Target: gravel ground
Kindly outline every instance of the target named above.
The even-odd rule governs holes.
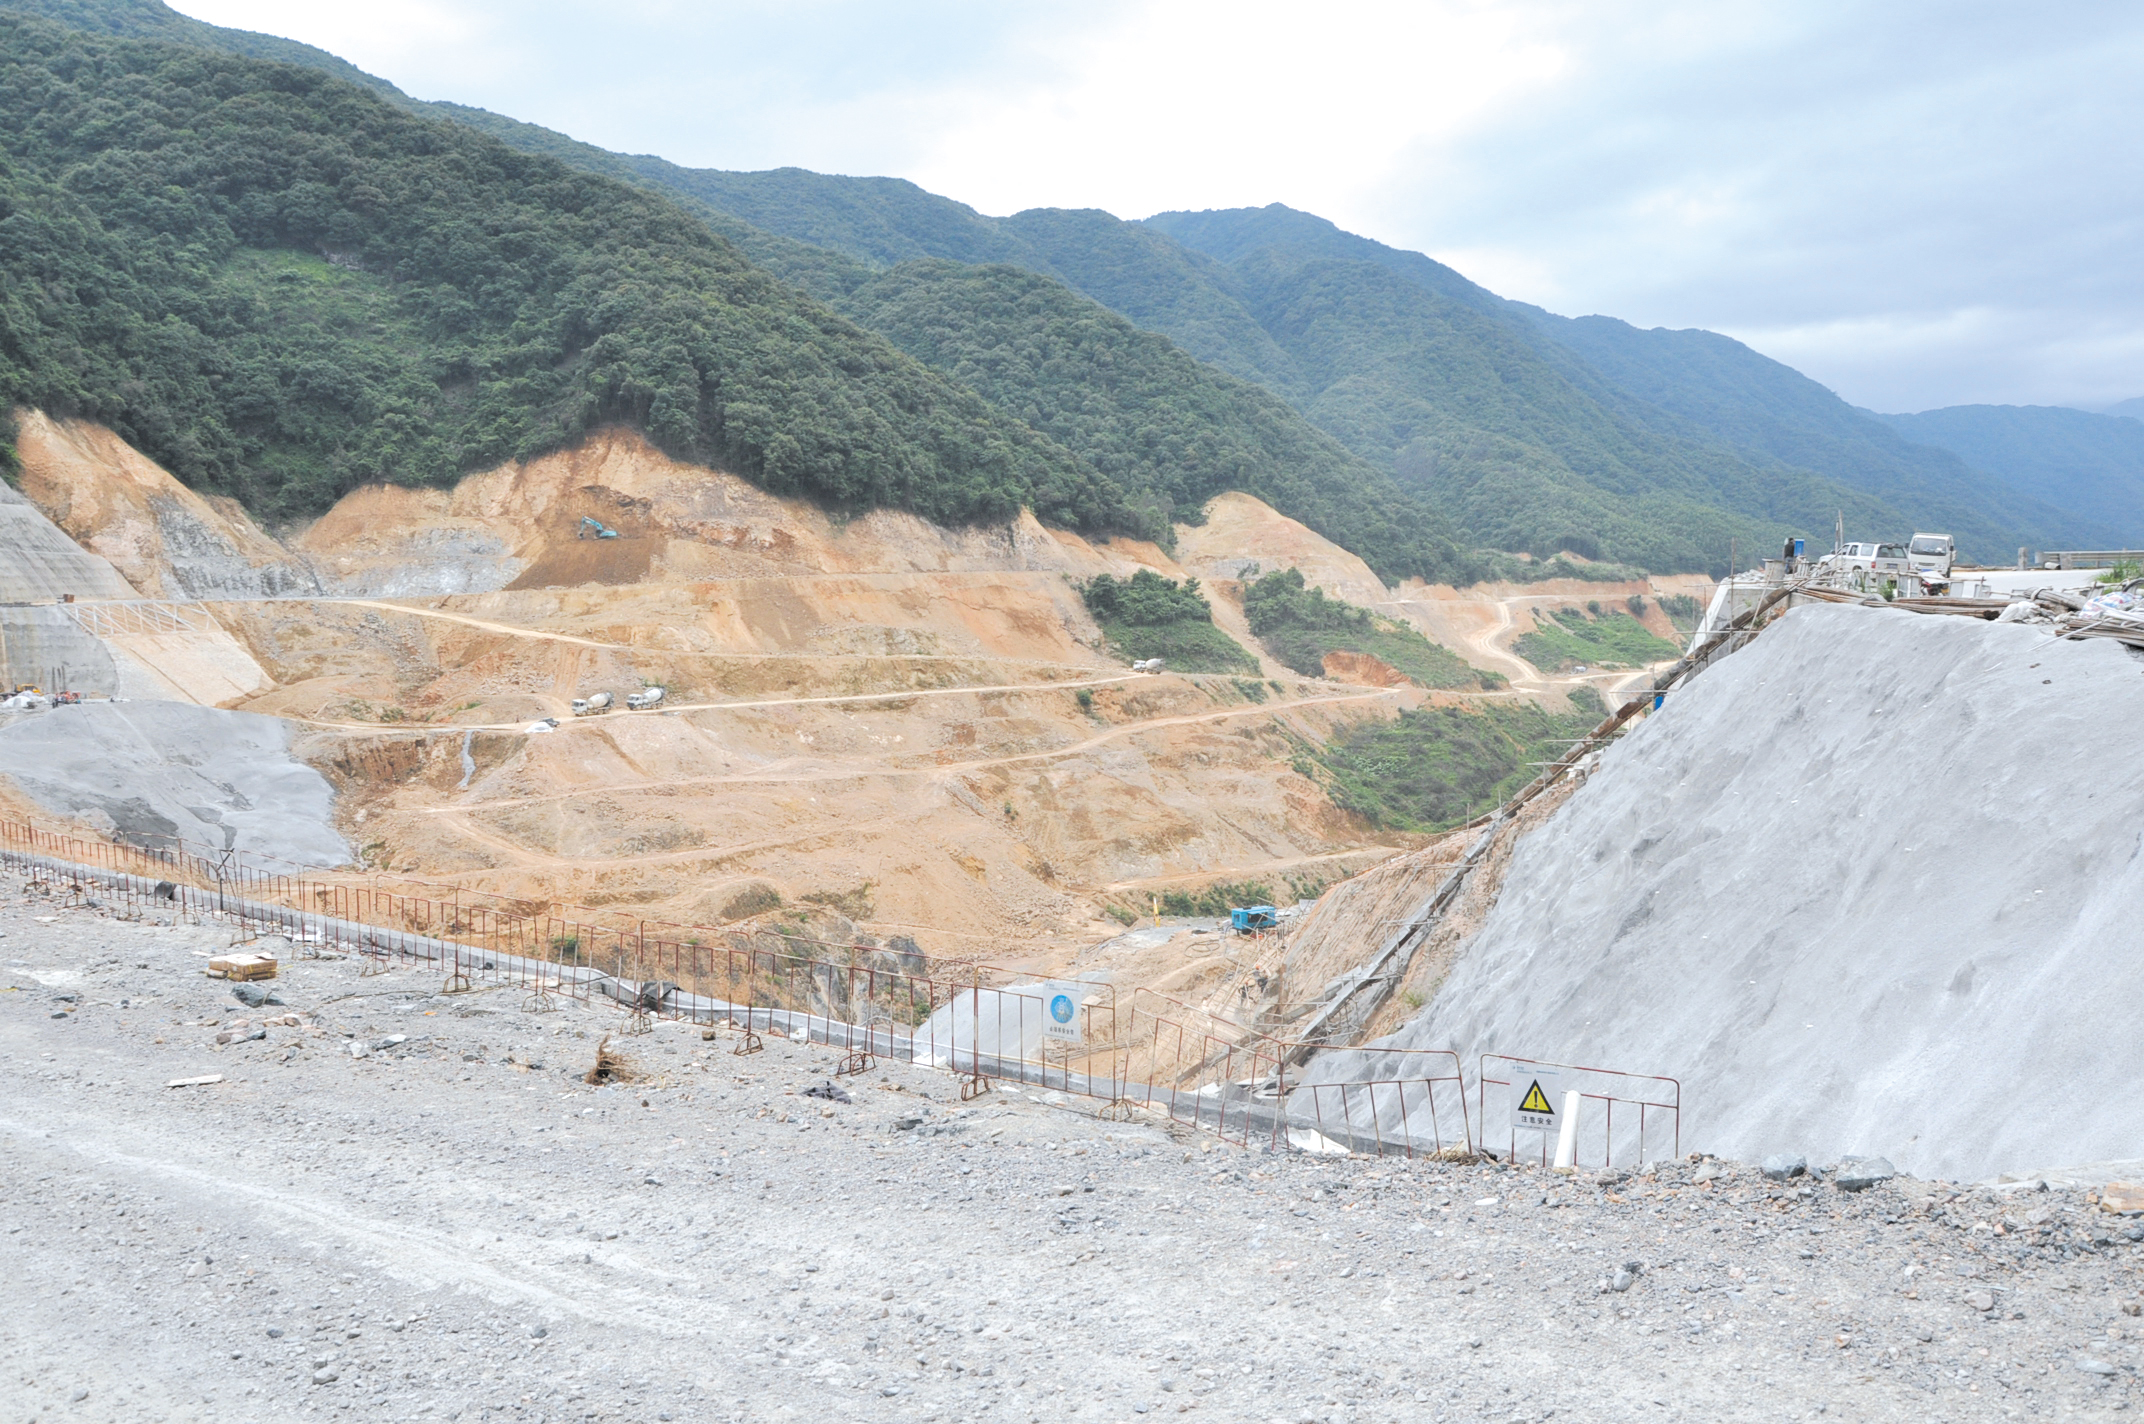
[[[0,1420],[261,1420],[343,1416],[400,1420],[1125,1420],[1190,1412],[1225,1421],[2063,1418],[2123,1412],[2137,1398],[2144,1249],[2079,1191],[1991,1191],[1904,1180],[1849,1196],[1827,1182],[1774,1184],[1737,1163],[1680,1160],[1632,1175],[1249,1153],[1158,1119],[1102,1122],[1087,1103],[1001,1089],[964,1105],[950,1076],[897,1066],[840,1082],[851,1103],[803,1096],[837,1066],[831,1050],[776,1041],[749,1059],[683,1025],[614,1041],[646,1076],[603,1089],[579,1081],[622,1016],[608,1005],[529,1015],[512,989],[439,998],[436,974],[364,975],[354,959],[297,960],[270,986],[283,1003],[248,1010],[202,971],[229,928],[130,924],[51,904],[11,878],[0,891],[0,1263]],[[167,1089],[167,1080],[210,1074],[220,1083]]]

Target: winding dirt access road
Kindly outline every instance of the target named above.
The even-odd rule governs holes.
[[[455,623],[485,631],[624,653],[658,652],[667,657],[693,657],[733,660],[854,660],[897,659],[907,661],[995,662],[1016,665],[1086,669],[1092,664],[982,654],[904,653],[797,653],[741,651],[702,651],[685,649],[653,648],[608,642],[474,618],[470,616],[386,601],[355,598],[323,598],[310,601],[365,607]]]
[[[586,798],[715,786],[804,784],[914,776],[935,780],[994,767],[1076,756],[1111,741],[1164,728],[1228,720],[1245,716],[1273,716],[1299,708],[1347,702],[1371,701],[1418,692],[1417,688],[1377,689],[1154,718],[1114,726],[1093,737],[1058,748],[964,761],[892,767],[863,765],[798,772],[762,772],[619,783],[543,795],[426,808],[418,814],[441,816],[567,802]],[[869,697],[843,700],[884,701],[886,697]],[[664,857],[635,857],[635,861]],[[741,704],[711,704],[717,707]]]
[[[1138,680],[1146,674],[1123,673],[1097,678],[1036,683],[976,685],[857,694],[811,696],[719,702],[669,703],[641,712],[614,709],[628,717],[712,710],[740,710],[787,706],[856,703],[880,703],[949,695],[1076,690]],[[519,721],[508,723],[378,724],[341,722],[289,716],[285,719],[334,730],[377,734],[430,733],[457,733],[475,730],[525,732],[530,723]],[[593,716],[560,721],[553,733],[600,726],[610,712]]]

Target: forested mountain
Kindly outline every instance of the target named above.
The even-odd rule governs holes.
[[[1163,532],[1151,515],[1087,462],[748,263],[725,241],[664,197],[515,151],[468,128],[413,116],[364,88],[317,71],[166,45],[108,39],[0,14],[0,410],[23,404],[102,420],[193,485],[235,495],[267,516],[313,513],[361,480],[433,481],[570,442],[598,421],[628,420],[675,454],[723,462],[774,490],[805,493],[836,507],[899,506],[950,522],[1004,518],[1023,505],[1071,527]]]
[[[1497,297],[1441,263],[1342,231],[1324,219],[1274,205],[1265,208],[1157,215],[1146,222],[1247,275],[1266,271],[1270,284],[1328,285],[1335,270],[1348,270],[1365,291],[1389,292],[1404,283],[1530,348],[1554,382],[1510,359],[1496,365],[1496,380],[1530,383],[1527,404],[1539,413],[1530,432],[1589,485],[1612,492],[1647,487],[1812,534],[1828,531],[1835,513],[1868,533],[1941,525],[1982,558],[2006,559],[2019,543],[2085,537],[2100,532],[2083,509],[2056,507],[2006,486],[1945,451],[1912,444],[1800,374],[1724,336],[1702,331],[1644,331],[1606,317],[1570,319]],[[1492,528],[1501,490],[1456,488],[1444,477],[1430,485],[1468,530]],[[1405,409],[1385,392],[1364,391],[1358,378],[1345,393],[1342,410],[1312,410],[1314,420],[1348,439],[1337,422],[1353,414]],[[1574,419],[1540,396],[1558,384],[1599,410],[1600,419]],[[1622,439],[1599,433],[1619,426]]]
[[[1400,491],[1391,475],[1358,459],[1271,393],[1190,358],[1167,338],[1147,332],[1054,281],[1016,267],[931,260],[901,263],[835,300],[837,308],[1086,458],[1121,487],[1156,502],[1160,517],[1195,520],[1206,501],[1225,490],[1245,491],[1291,514],[1360,555],[1384,577],[1467,566],[1447,524]]]
[[[2004,481],[2022,494],[2075,509],[2108,527],[2111,547],[2144,548],[2144,422],[2114,414],[2096,414],[2062,407],[1966,405],[1904,415],[1870,415],[1908,440],[1949,450],[1969,464]]]
[[[70,385],[63,361],[21,359],[0,372],[0,400],[102,417],[191,482],[235,493],[266,515],[307,513],[364,478],[431,480],[568,441],[595,420],[630,420],[675,453],[722,462],[778,491],[805,492],[836,506],[896,505],[950,522],[1003,516],[1025,502],[1051,522],[1160,537],[1223,489],[1246,489],[1361,554],[1384,576],[1467,581],[1479,568],[1442,517],[1261,390],[1204,366],[1069,289],[1016,267],[901,269],[884,277],[848,255],[769,235],[690,197],[677,202],[558,165],[636,178],[635,162],[496,116],[183,59],[177,51],[78,38],[79,67],[49,26],[16,20],[3,37],[20,73],[0,111],[13,124],[13,152],[51,187],[75,185],[82,164],[116,163],[189,193],[217,230],[138,290],[108,367]],[[103,245],[86,289],[113,291],[112,272],[132,244],[155,245],[156,220],[93,204],[74,239],[41,235],[0,259],[22,275],[57,261],[72,284],[88,247]],[[190,357],[151,347],[147,332],[194,288],[216,294],[212,312],[188,312]],[[795,289],[802,286],[885,331],[953,379],[938,379]],[[95,318],[39,310],[47,350],[94,343]],[[220,93],[234,83],[306,112],[294,119]],[[117,89],[125,118],[95,131],[80,119]],[[256,161],[277,170],[266,191],[231,197]],[[513,155],[471,130],[489,131],[559,160]],[[726,233],[793,287],[754,267],[716,232]],[[155,74],[152,103],[130,87],[135,70]],[[278,125],[303,134],[269,162]],[[295,222],[284,212],[299,196],[322,209]],[[396,179],[376,179],[367,164],[383,154]],[[479,182],[450,176],[474,153]],[[240,380],[208,368],[235,361]]]
[[[1324,219],[1282,207],[1162,215],[1136,224],[1096,211],[1041,209],[996,219],[897,179],[837,177],[793,169],[731,174],[606,152],[549,130],[460,105],[420,102],[310,46],[203,25],[150,0],[0,0],[82,25],[285,59],[356,78],[403,108],[448,119],[582,170],[663,190],[762,269],[822,300],[976,394],[1095,478],[1126,480],[1119,523],[1188,516],[1214,488],[1247,488],[1368,558],[1381,574],[1465,578],[1486,566],[1460,546],[1572,551],[1665,569],[1724,567],[1730,538],[1764,548],[1789,531],[1822,536],[1839,513],[1864,536],[1941,525],[1979,556],[2007,559],[2019,543],[2096,543],[2115,536],[2097,513],[1982,474],[1948,452],[1913,443],[1787,368],[1712,333],[1641,331],[1604,318],[1566,319],[1502,299],[1435,260],[1346,233]],[[1169,359],[1141,333],[1158,333],[1182,349]],[[1280,398],[1260,404],[1230,375]]]
[[[1980,556],[2006,563],[2020,543],[2091,542],[2108,536],[2102,520],[2084,505],[2053,499],[1975,467],[1949,450],[1918,443],[1799,373],[1725,336],[1699,330],[1642,330],[1607,317],[1564,318],[1524,307],[1550,336],[1581,354],[1609,380],[1658,409],[1728,444],[1758,464],[1820,472],[1896,511],[1890,523],[1864,529],[1943,528]]]

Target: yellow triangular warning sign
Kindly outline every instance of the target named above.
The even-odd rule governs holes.
[[[1519,1107],[1519,1111],[1530,1113],[1552,1114],[1554,1110],[1536,1080],[1530,1086]]]

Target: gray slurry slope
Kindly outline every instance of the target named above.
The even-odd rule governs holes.
[[[1675,1075],[1684,1085],[1683,1145],[1751,1159],[1771,1152],[1882,1155],[1917,1175],[1968,1178],[2144,1155],[2144,1038],[2134,1016],[2144,997],[2144,957],[2134,950],[2144,891],[2144,663],[2110,642],[2053,642],[2044,631],[1886,610],[1810,606],[1793,611],[1745,650],[1708,671],[1616,746],[1558,815],[1519,845],[1494,909],[1433,1003],[1393,1041]]]
[[[131,701],[120,703],[87,703],[17,716],[0,725],[0,770],[38,805],[150,848],[170,848],[173,836],[194,848],[227,849],[288,864],[325,867],[347,863],[350,851],[332,824],[333,787],[320,773],[290,753],[291,724],[280,719],[175,702]]]
[[[849,1103],[802,1096],[835,1067],[833,1052],[775,1041],[754,1058],[678,1025],[619,1040],[647,1077],[605,1090],[578,1081],[616,1009],[523,1013],[514,990],[439,997],[437,977],[404,971],[363,978],[352,960],[298,960],[271,986],[284,1003],[249,1010],[199,970],[224,930],[127,925],[48,905],[0,881],[0,1396],[6,1420],[579,1420],[1130,1421],[1187,1414],[1224,1421],[1980,1420],[2119,1417],[2136,1399],[2143,1229],[2065,1191],[2004,1195],[1909,1182],[1850,1196],[1705,1162],[1575,1178],[1509,1168],[1245,1153],[1153,1118],[1113,1124],[1044,1097],[995,1092],[963,1105],[951,1077],[901,1066],[843,1082]]]
[[[0,558],[0,603],[44,602],[71,596],[83,599],[134,599],[140,595],[106,559],[86,551],[14,488],[0,482]]]

